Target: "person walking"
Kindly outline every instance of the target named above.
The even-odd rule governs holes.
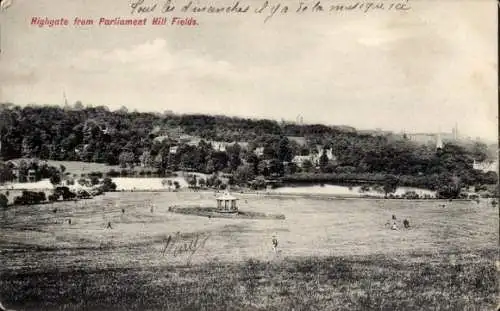
[[[276,253],[278,245],[278,241],[276,236],[273,236],[272,241],[273,249]]]

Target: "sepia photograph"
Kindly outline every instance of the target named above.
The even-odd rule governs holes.
[[[1,0],[0,7],[0,311],[144,311],[210,310],[244,311],[373,310],[500,310],[498,135],[498,2],[494,0],[79,0]]]

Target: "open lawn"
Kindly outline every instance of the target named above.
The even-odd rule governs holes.
[[[174,205],[215,205],[213,193],[178,192],[146,193],[133,192],[129,193],[112,193],[90,200],[11,208],[0,215],[0,244],[2,263],[0,270],[0,302],[17,310],[492,310],[496,303],[498,280],[494,262],[497,257],[498,233],[498,208],[472,202],[446,202],[446,207],[438,207],[444,202],[424,201],[394,201],[354,199],[332,200],[291,197],[268,197],[261,195],[239,195],[240,210],[257,212],[285,214],[285,220],[266,219],[262,220],[209,218],[168,212],[168,207]],[[410,221],[411,229],[394,231],[384,225],[396,214],[400,228],[405,217]],[[272,236],[279,240],[277,251],[272,248]]]
[[[49,166],[53,166],[59,168],[61,164],[66,168],[66,172],[73,174],[77,174],[79,176],[82,174],[87,174],[93,172],[101,172],[105,173],[113,169],[120,172],[120,168],[118,165],[114,166],[107,165],[102,163],[87,162],[75,161],[61,161],[49,160],[45,160]],[[30,159],[16,159],[11,161],[18,164],[21,160],[30,161]]]

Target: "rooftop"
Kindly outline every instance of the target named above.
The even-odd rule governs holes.
[[[238,199],[227,192],[222,195],[216,198],[216,200],[238,200]]]

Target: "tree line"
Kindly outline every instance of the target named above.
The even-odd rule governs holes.
[[[195,114],[187,115],[129,112],[125,109],[111,111],[106,107],[84,107],[79,103],[78,107],[67,108],[43,106],[21,107],[5,103],[0,111],[0,157],[4,160],[19,158],[94,162],[131,168],[140,163],[155,170],[160,175],[177,169],[211,174],[219,172],[229,174],[238,184],[254,180],[257,176],[283,178],[289,180],[316,181],[320,175],[332,182],[338,181],[340,177],[352,180],[361,180],[363,176],[397,176],[401,182],[432,189],[439,182],[457,179],[461,185],[475,185],[496,183],[497,177],[495,173],[484,173],[473,169],[473,160],[482,161],[492,156],[484,143],[476,142],[465,145],[453,142],[447,142],[442,150],[436,150],[435,145],[418,144],[393,134],[377,135],[361,133],[352,128],[315,124],[305,125],[282,123],[271,120],[213,116]],[[321,146],[317,163],[307,160],[299,166],[292,162],[294,157],[318,152],[316,146]],[[180,142],[172,135],[172,131],[199,138],[199,143]],[[246,142],[245,146],[236,143],[222,150],[215,148],[210,141],[231,142]],[[298,143],[289,136],[304,137],[305,144]],[[262,155],[257,155],[254,151],[258,146],[263,148]],[[325,153],[330,149],[335,158],[330,160]]]

